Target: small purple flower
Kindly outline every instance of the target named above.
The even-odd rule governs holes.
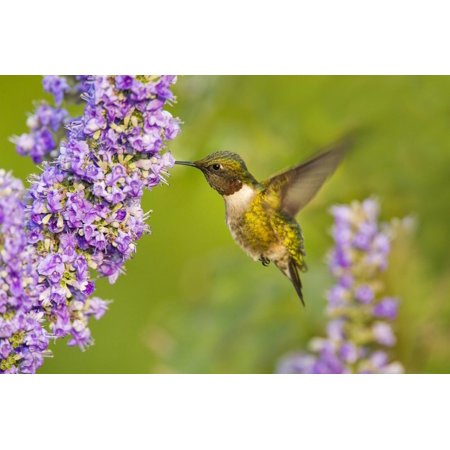
[[[7,338],[11,337],[14,331],[13,325],[8,321],[5,319],[0,319],[0,338]]]
[[[0,342],[0,359],[5,359],[13,352],[13,348],[9,341],[5,339],[1,339]],[[8,336],[2,336],[5,337],[10,337]]]
[[[71,262],[75,259],[76,255],[77,240],[74,233],[69,233],[65,234],[60,234],[60,244],[59,248],[64,262]]]
[[[345,321],[341,319],[334,319],[336,320],[331,320],[327,325],[327,334],[331,341],[341,341],[345,339],[345,332],[344,328],[345,324]]]
[[[327,294],[327,299],[331,307],[337,307],[342,306],[346,303],[345,302],[348,297],[348,292],[345,288],[340,285],[336,285],[330,289]]]
[[[54,284],[59,283],[64,273],[65,267],[61,255],[57,254],[49,254],[42,260],[38,266],[38,272],[42,275],[46,276],[51,283]]]
[[[47,200],[49,208],[49,212],[53,213],[59,211],[63,209],[63,203],[62,205],[63,196],[62,192],[60,192],[56,190],[50,190],[47,196]]]
[[[316,358],[308,353],[293,353],[287,355],[279,362],[277,371],[280,373],[286,374],[309,373],[314,373],[313,369],[316,362]]]
[[[373,198],[369,198],[365,200],[361,203],[362,210],[366,216],[368,221],[375,222],[378,220],[379,213],[380,209],[378,202]]]
[[[59,106],[62,102],[66,93],[69,92],[70,88],[65,77],[55,76],[45,76],[43,79],[43,86],[45,90],[53,95],[55,99],[55,103]]]
[[[342,358],[345,363],[349,363],[352,364],[356,362],[358,358],[358,352],[357,348],[353,342],[345,342],[339,349],[339,354],[340,358]]]
[[[388,364],[389,360],[387,353],[383,351],[376,351],[371,355],[369,359],[372,364],[378,369],[381,369]]]
[[[335,222],[335,226],[339,226],[346,225],[351,222],[353,216],[351,210],[352,209],[347,206],[343,205],[337,205],[332,207],[330,211],[334,218]]]
[[[390,241],[389,237],[383,234],[377,234],[373,240],[373,244],[374,250],[384,255],[388,254],[390,250]]]
[[[354,283],[354,278],[352,275],[348,274],[343,274],[340,278],[339,276],[338,282],[339,286],[340,286],[346,289],[350,289],[353,287]]]
[[[374,297],[374,293],[372,289],[369,285],[363,284],[356,289],[355,294],[355,298],[362,303],[366,304],[370,303],[373,299]]]
[[[353,236],[353,244],[355,248],[359,250],[368,251],[371,247],[373,239],[377,231],[377,227],[375,223],[368,222],[360,224],[358,232]]]
[[[101,318],[105,313],[108,307],[108,302],[97,297],[93,297],[87,302],[87,306],[86,313],[89,317],[91,315],[95,317],[97,320]]]
[[[376,322],[373,327],[373,332],[375,340],[380,344],[387,346],[392,346],[396,343],[396,339],[391,326],[389,324],[382,322]]]
[[[332,234],[332,235],[335,241],[336,242],[343,245],[348,244],[349,244],[352,238],[352,232],[350,228],[348,227],[337,224],[333,227]]]
[[[117,76],[116,79],[116,87],[119,89],[123,90],[127,90],[131,88],[133,84],[134,80],[134,77],[130,76]]]
[[[397,315],[398,304],[398,300],[394,298],[390,297],[385,297],[378,302],[374,307],[374,314],[378,317],[382,318],[386,318],[390,320],[394,320]]]
[[[81,255],[78,255],[72,264],[75,270],[76,277],[78,282],[85,281],[86,281],[88,277],[88,265],[87,261],[85,257]]]
[[[331,252],[330,259],[330,267],[333,274],[337,274],[351,267],[352,259],[352,255],[349,250],[345,248],[341,248],[337,247],[334,251]]]

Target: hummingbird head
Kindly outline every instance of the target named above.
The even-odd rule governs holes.
[[[239,155],[235,153],[226,151],[219,151],[211,154],[200,160],[194,162],[182,161],[176,161],[175,164],[186,165],[200,169],[203,173],[210,186],[222,195],[231,195],[241,189],[244,184],[248,184],[252,185],[257,183],[253,176],[249,173],[245,163]]]

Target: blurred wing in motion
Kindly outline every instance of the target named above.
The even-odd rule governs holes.
[[[266,197],[273,200],[280,199],[278,209],[291,217],[295,217],[300,210],[314,197],[324,182],[335,170],[350,146],[351,142],[350,138],[345,138],[308,161],[271,178],[263,183],[266,193]]]

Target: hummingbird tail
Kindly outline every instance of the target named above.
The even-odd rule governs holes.
[[[302,283],[299,274],[297,265],[293,259],[289,259],[288,267],[289,273],[289,277],[304,307],[305,307],[305,303],[303,298],[302,289]]]

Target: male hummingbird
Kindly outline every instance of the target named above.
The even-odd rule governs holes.
[[[292,282],[301,301],[304,305],[301,282],[299,273],[307,270],[305,259],[304,243],[302,231],[295,217],[298,213],[315,195],[328,176],[333,173],[348,147],[348,140],[343,140],[309,160],[259,183],[248,170],[246,164],[238,154],[227,151],[217,151],[198,161],[178,161],[174,163],[193,167],[202,171],[210,186],[222,196],[225,202],[227,225],[234,239],[250,257],[266,266],[272,261]]]

